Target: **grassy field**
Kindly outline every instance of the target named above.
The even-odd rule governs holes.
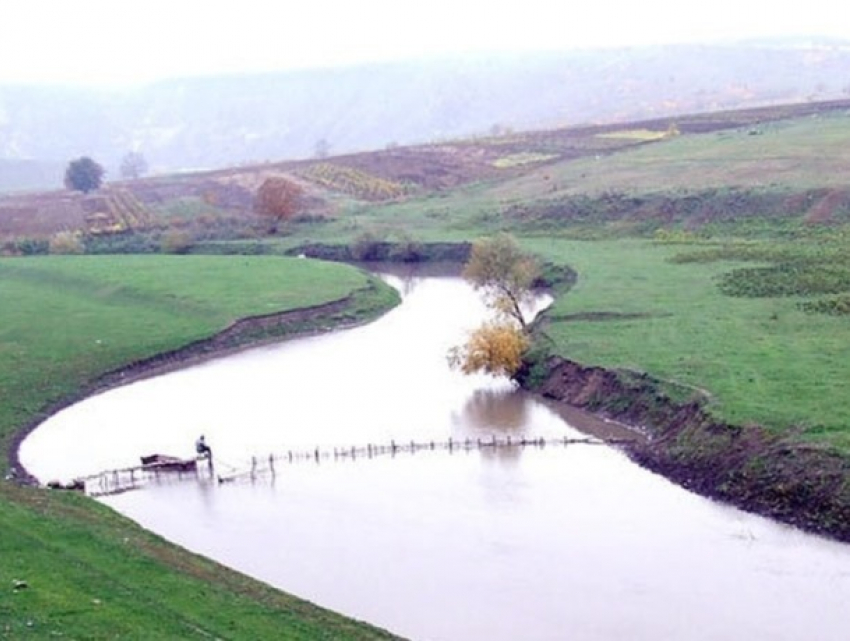
[[[599,130],[601,134],[627,132],[627,144],[588,133],[554,132],[345,158],[343,163],[374,179],[403,184],[408,172],[423,174],[416,194],[386,202],[367,202],[340,191],[324,193],[323,215],[291,224],[276,237],[200,235],[192,251],[282,252],[310,242],[355,244],[369,238],[402,242],[466,241],[507,228],[541,259],[575,268],[579,282],[551,308],[544,341],[554,353],[586,364],[645,372],[667,383],[679,398],[704,397],[715,417],[736,424],[756,424],[850,456],[850,398],[843,391],[850,374],[850,260],[845,257],[850,231],[850,191],[845,183],[850,159],[850,114],[840,110],[781,121],[725,114],[714,130],[707,119],[678,122],[682,135],[649,141],[642,125]],[[0,260],[0,448],[7,454],[12,435],[46,406],[79,391],[101,373],[212,334],[238,318],[332,301],[367,286],[366,276],[352,269],[276,257],[56,257]],[[19,488],[9,483],[0,485],[0,589],[22,579],[30,586],[0,597],[0,636],[60,632],[77,637],[153,637],[282,638],[281,628],[293,638],[336,638],[378,635],[375,631],[310,607],[172,547],[82,497]],[[213,177],[205,175],[190,193],[178,190],[160,206],[180,209],[180,222],[205,230],[205,187]],[[355,316],[391,305],[393,297],[382,290],[359,296]],[[124,247],[142,246],[151,239],[121,236]],[[221,183],[218,198],[246,199],[247,192],[231,194]],[[668,123],[656,123],[646,130],[665,131]]]
[[[219,331],[238,318],[316,305],[344,298],[357,291],[348,320],[375,314],[397,300],[394,292],[373,282],[365,273],[345,266],[273,257],[80,257],[0,259],[0,436],[5,474],[10,438],[45,406],[76,394],[103,373],[137,359],[176,348]],[[1,483],[0,498],[0,638],[247,638],[381,638],[383,633],[316,608],[171,546],[89,499],[69,493],[48,492]],[[26,587],[14,590],[15,581],[25,581]]]
[[[803,189],[818,186],[846,186],[846,167],[850,161],[850,114],[840,113],[765,124],[754,128],[679,136],[612,155],[584,158],[538,169],[525,176],[506,182],[494,190],[494,196],[518,200],[575,193],[592,194],[609,191],[642,192],[740,187]]]
[[[712,413],[734,424],[757,423],[776,430],[801,428],[804,437],[828,442],[850,455],[850,400],[844,391],[850,376],[850,325],[845,317],[804,313],[797,304],[809,297],[729,297],[718,288],[718,278],[741,264],[728,262],[678,264],[668,260],[684,250],[681,246],[660,245],[640,240],[581,242],[533,240],[528,247],[550,260],[569,263],[581,275],[572,292],[558,299],[551,312],[552,321],[545,331],[554,342],[555,353],[583,363],[648,372],[656,377],[709,393]]]

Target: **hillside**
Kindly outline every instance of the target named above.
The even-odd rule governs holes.
[[[803,192],[829,210],[844,207],[842,163],[846,152],[846,122],[850,99],[698,114],[628,123],[539,130],[307,160],[243,166],[205,172],[167,175],[109,184],[103,189],[87,196],[65,190],[0,197],[0,238],[9,243],[27,238],[44,239],[60,231],[76,230],[95,235],[151,230],[156,235],[169,228],[190,229],[205,239],[262,233],[263,222],[251,211],[255,192],[266,177],[282,175],[301,183],[309,196],[302,216],[333,221],[350,210],[381,202],[397,207],[439,193],[447,206],[456,198],[469,211],[468,195],[453,196],[453,191],[465,186],[490,185],[475,201],[481,209],[504,210],[512,224],[532,227],[566,221],[564,212],[574,211],[573,222],[590,224],[636,218],[633,230],[660,208],[669,211],[655,226],[676,217],[667,199],[684,201],[692,211],[697,193],[721,189],[768,189],[773,195],[731,194],[722,205],[713,197],[709,208],[722,206],[732,213],[748,208],[782,210],[775,193],[781,181],[784,190]],[[668,195],[635,202],[634,195],[667,191]],[[587,219],[585,198],[605,197],[592,205],[595,214]],[[793,198],[786,204],[798,214],[800,209]]]
[[[638,459],[688,488],[813,531],[850,541],[850,401],[845,388],[850,375],[850,264],[845,247],[850,236],[850,99],[653,118],[636,122],[541,129],[323,158],[264,163],[115,183],[89,196],[53,191],[0,198],[0,254],[48,253],[50,236],[61,230],[79,230],[80,248],[90,253],[153,253],[236,254],[232,257],[112,256],[3,258],[6,324],[1,342],[8,399],[0,448],[11,454],[15,440],[57,401],[125,362],[178,347],[259,308],[282,307],[281,293],[327,294],[344,277],[325,263],[245,255],[292,253],[368,259],[377,247],[396,260],[418,260],[429,251],[507,229],[554,273],[578,275],[574,282],[555,284],[556,299],[537,326],[528,384],[545,394],[638,426],[651,438]],[[14,596],[4,611],[22,635],[29,620],[41,630],[88,636],[131,632],[153,620],[161,637],[185,636],[185,629],[234,638],[265,638],[283,628],[297,636],[381,637],[383,632],[357,626],[290,599],[167,546],[84,498],[5,484],[0,489],[1,551],[16,562],[0,572],[7,586],[22,578],[31,586]],[[283,175],[303,185],[309,197],[304,212],[274,235],[251,209],[253,195],[266,176]],[[101,597],[104,586],[114,587],[113,619],[103,619]],[[383,303],[375,299],[350,313],[372,315]],[[329,269],[323,284],[315,270]]]
[[[79,155],[92,155],[108,168],[110,177],[117,177],[119,160],[128,150],[140,150],[157,172],[313,157],[324,144],[334,154],[435,141],[486,133],[678,116],[682,114],[843,97],[849,91],[846,70],[850,65],[850,50],[841,43],[806,45],[792,42],[707,46],[675,46],[537,54],[482,56],[236,77],[187,78],[120,90],[97,90],[66,87],[0,86],[0,159],[62,164]],[[0,190],[59,187],[42,168],[33,166],[33,171],[15,180],[0,179]]]

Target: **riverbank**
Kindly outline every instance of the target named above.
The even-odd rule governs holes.
[[[701,400],[676,401],[663,390],[663,384],[647,375],[585,366],[561,357],[551,357],[545,364],[547,375],[529,387],[542,396],[631,426],[647,437],[628,443],[625,448],[633,460],[645,467],[666,477],[689,490],[808,531],[850,543],[850,485],[846,481],[850,472],[850,460],[829,449],[799,442],[792,433],[784,436],[773,433],[757,425],[734,425],[714,419]]]
[[[841,424],[841,407],[830,406],[831,413],[811,405],[830,396],[829,388],[819,388],[815,396],[798,401],[799,389],[776,396],[787,382],[808,390],[813,383],[804,367],[811,357],[830,353],[810,337],[839,335],[844,330],[831,319],[805,317],[788,301],[732,300],[716,293],[713,281],[724,268],[684,267],[666,260],[668,249],[637,244],[614,244],[616,254],[595,243],[593,256],[586,264],[571,244],[580,276],[555,286],[559,296],[537,325],[539,350],[536,363],[521,376],[524,386],[543,396],[630,425],[647,437],[626,447],[633,460],[692,491],[812,532],[850,543],[850,459],[838,440],[818,439],[813,425]],[[616,365],[623,362],[652,362],[662,376]],[[825,432],[834,439],[842,433],[837,427]],[[767,416],[776,416],[773,426],[760,422]],[[795,425],[788,425],[802,411],[805,418]],[[766,347],[775,344],[780,361]],[[585,357],[601,363],[597,365],[582,364]],[[587,288],[588,280],[596,279],[596,288]],[[818,324],[830,324],[831,335]],[[708,339],[709,331],[717,335],[715,343]]]
[[[270,257],[83,257],[0,259],[0,296],[11,302],[0,307],[0,319],[5,332],[0,357],[0,447],[4,474],[19,467],[15,451],[26,429],[66,404],[102,389],[283,336],[311,333],[369,320],[398,302],[398,293],[357,269],[327,263]],[[8,480],[0,483],[0,583],[8,593],[0,602],[0,636],[97,638],[138,637],[140,629],[147,638],[263,638],[310,639],[327,637],[353,639],[395,638],[390,633],[325,610],[173,545],[95,501],[76,492],[48,491]]]

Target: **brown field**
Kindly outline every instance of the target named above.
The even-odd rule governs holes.
[[[299,182],[308,191],[308,215],[332,215],[339,200],[369,201],[398,200],[413,195],[446,190],[472,183],[518,178],[549,164],[588,157],[596,158],[634,147],[656,144],[673,124],[682,135],[744,129],[757,134],[761,125],[774,121],[850,110],[850,99],[665,118],[625,124],[596,125],[527,132],[343,155],[319,160],[289,161],[111,183],[97,193],[86,196],[65,190],[0,197],[0,239],[43,238],[64,230],[106,234],[160,225],[166,227],[172,223],[164,209],[176,202],[192,203],[192,212],[241,217],[252,216],[254,193],[265,178],[280,174]],[[831,202],[824,202],[822,209],[810,212],[813,221],[829,216]],[[629,134],[635,131],[645,132],[641,137]]]

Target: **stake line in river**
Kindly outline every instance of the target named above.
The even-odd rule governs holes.
[[[288,450],[284,453],[253,457],[244,465],[230,465],[220,460],[210,461],[206,471],[210,478],[215,478],[219,484],[233,482],[246,479],[253,480],[260,476],[275,476],[279,465],[283,464],[335,462],[369,460],[382,456],[411,455],[420,452],[467,452],[490,449],[582,445],[620,445],[627,442],[621,439],[575,438],[565,436],[559,438],[529,437],[525,436],[516,438],[491,436],[485,439],[476,438],[399,442],[391,440],[389,444],[370,444],[346,447],[316,447],[305,450]],[[152,482],[172,481],[199,478],[200,470],[187,471],[183,470],[170,471],[157,466],[139,466],[100,472],[81,479],[86,493],[93,496],[110,495],[141,488]],[[215,465],[228,468],[227,473],[215,475]]]

